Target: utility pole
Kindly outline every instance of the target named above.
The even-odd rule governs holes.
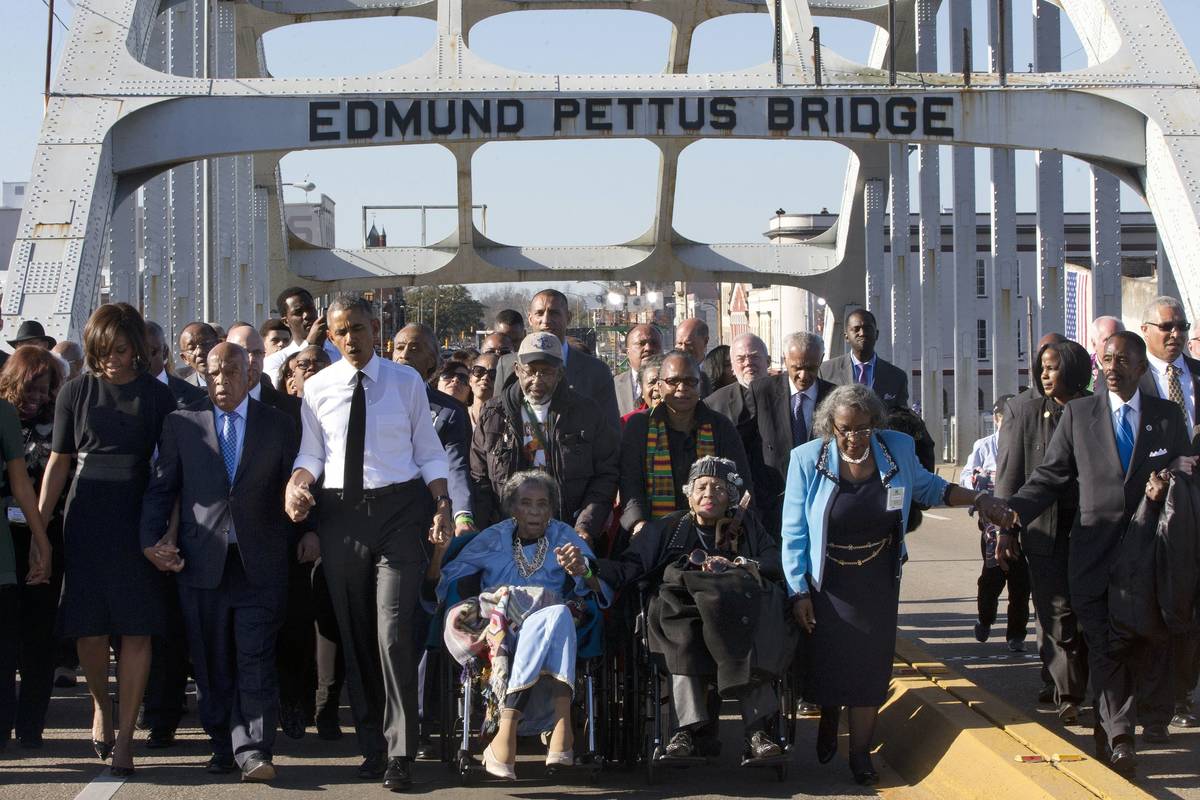
[[[52,48],[53,36],[53,27],[55,19],[54,6],[54,0],[47,0],[48,10],[46,54],[44,88],[44,112],[48,109],[51,87]]]

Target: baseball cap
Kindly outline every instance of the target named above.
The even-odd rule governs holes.
[[[538,361],[548,361],[556,365],[562,364],[562,343],[554,334],[546,332],[538,332],[526,336],[519,347],[518,358],[521,363],[529,364]]]

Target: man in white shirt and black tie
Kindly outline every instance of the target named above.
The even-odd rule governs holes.
[[[303,437],[285,500],[292,520],[303,520],[315,507],[324,568],[346,655],[347,678],[359,744],[364,760],[358,775],[365,779],[383,777],[383,786],[396,792],[411,786],[410,762],[418,747],[417,658],[411,627],[430,550],[426,542],[447,542],[454,532],[447,486],[448,460],[432,424],[424,384],[414,369],[379,358],[373,350],[379,324],[367,300],[340,296],[327,308],[328,334],[343,358],[306,381],[302,411]],[[314,496],[310,487],[324,475],[324,487]]]
[[[1180,300],[1167,296],[1161,296],[1150,302],[1145,311],[1141,328],[1148,350],[1149,369],[1141,379],[1140,388],[1144,394],[1169,399],[1181,406],[1189,430],[1194,432],[1199,418],[1196,403],[1200,393],[1200,360],[1191,357],[1187,351],[1190,324]],[[1176,727],[1193,728],[1200,725],[1192,706],[1192,693],[1200,673],[1200,651],[1195,630],[1192,634],[1172,637],[1171,648],[1173,692],[1175,707],[1171,725]]]

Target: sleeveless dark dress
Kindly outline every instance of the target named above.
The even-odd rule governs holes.
[[[77,455],[74,477],[64,512],[65,590],[62,610],[64,636],[72,638],[103,635],[151,635],[165,632],[164,578],[141,553],[139,528],[142,500],[148,482],[150,467],[165,416],[175,408],[175,400],[167,387],[144,373],[128,384],[116,385],[86,373],[64,385],[57,398],[52,450],[56,453]]]
[[[877,473],[858,483],[841,478],[839,488],[830,511],[827,555],[850,563],[870,556],[876,550],[843,550],[836,545],[855,546],[888,539],[879,555],[861,565],[840,565],[827,556],[821,590],[812,592],[816,625],[812,638],[813,700],[821,706],[880,706],[885,700],[892,672],[897,624],[899,589],[897,574],[899,512],[886,512],[886,491]]]

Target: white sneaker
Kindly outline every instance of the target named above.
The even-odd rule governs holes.
[[[573,750],[558,752],[548,751],[545,762],[546,766],[574,766]]]

